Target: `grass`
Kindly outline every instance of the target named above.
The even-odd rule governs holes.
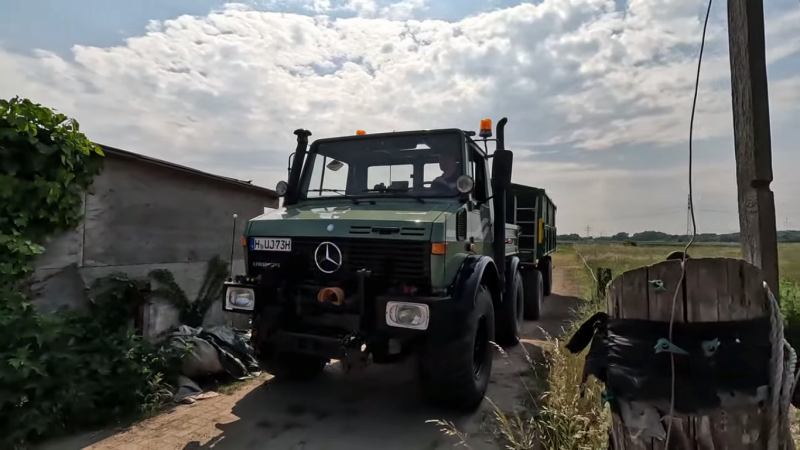
[[[594,268],[599,267],[611,268],[615,275],[629,270],[663,261],[670,252],[678,250],[683,250],[683,246],[662,244],[632,246],[621,244],[573,244],[574,248],[583,255],[589,265]],[[779,271],[783,279],[800,282],[800,244],[779,244]],[[741,258],[741,251],[738,245],[702,245],[698,244],[691,247],[689,251],[690,256],[694,258],[705,257],[718,257]]]
[[[527,358],[531,368],[530,375],[521,376],[521,383],[529,393],[529,410],[527,414],[508,414],[494,404],[494,422],[499,440],[508,450],[594,450],[606,449],[610,416],[607,406],[603,406],[602,398],[603,386],[591,378],[582,397],[580,389],[585,354],[573,355],[564,349],[558,339],[550,338],[551,343],[543,351],[543,360],[537,361]],[[555,257],[558,266],[583,263],[576,252],[580,253],[593,271],[598,267],[611,268],[614,275],[643,266],[663,261],[667,254],[684,247],[669,244],[659,245],[634,246],[619,244],[577,244],[561,246]],[[786,325],[787,340],[800,352],[800,244],[780,244],[779,249],[781,305]],[[577,320],[565,335],[570,337],[575,328],[591,315],[605,308],[605,299],[594,298],[596,287],[588,269],[573,273],[570,280],[577,285],[587,301],[581,305]],[[741,258],[740,248],[734,245],[693,245],[689,252],[692,257],[720,257]],[[462,445],[469,449],[465,436],[449,422],[435,421],[446,434],[457,437]],[[792,430],[796,443],[800,446],[800,415],[793,420]]]
[[[590,379],[582,393],[581,385],[584,360],[582,355],[573,355],[564,349],[560,338],[548,336],[549,344],[542,347],[543,358],[534,359],[525,351],[525,357],[530,370],[520,371],[520,382],[527,394],[527,414],[507,413],[488,399],[494,410],[492,428],[504,448],[512,450],[605,450],[607,446],[607,435],[610,419],[608,408],[602,406],[602,385]],[[582,267],[582,263],[573,249],[567,245],[554,256],[555,267],[573,266]],[[592,277],[587,270],[569,271],[571,279],[581,291],[588,295],[595,291]],[[438,425],[443,433],[457,439],[456,445],[470,448],[466,435],[458,430],[451,422],[434,420],[429,422]],[[568,337],[582,321],[602,308],[600,301],[588,301],[579,306],[578,319],[566,333]],[[505,357],[509,356],[498,345],[497,350]]]
[[[543,348],[543,358],[537,362],[526,355],[533,376],[538,378],[535,382],[525,384],[538,387],[535,391],[530,391],[530,414],[524,417],[518,414],[507,414],[495,406],[494,413],[500,439],[508,449],[515,450],[543,449],[548,450],[598,450],[607,448],[607,437],[610,414],[602,399],[603,386],[591,377],[583,389],[581,386],[584,362],[584,355],[574,355],[563,348],[561,339],[548,336],[549,345]],[[577,319],[564,335],[568,338],[584,320],[603,308],[603,302],[593,297],[596,290],[594,280],[588,270],[569,271],[570,280],[588,300],[578,307]],[[574,266],[582,267],[583,263],[572,248],[565,246],[554,256],[555,267]]]

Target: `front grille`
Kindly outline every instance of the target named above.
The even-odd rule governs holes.
[[[332,281],[348,282],[354,279],[358,270],[367,269],[372,272],[371,280],[394,284],[407,283],[419,285],[428,283],[430,278],[430,243],[418,241],[359,239],[334,239],[328,240],[309,238],[292,238],[292,254],[276,252],[250,251],[248,260],[252,263],[277,262],[286,270],[285,275],[297,281],[309,283],[328,283]],[[323,273],[316,266],[314,254],[319,244],[327,241],[336,244],[342,252],[342,266],[332,274]],[[259,271],[259,266],[253,265],[253,271]]]

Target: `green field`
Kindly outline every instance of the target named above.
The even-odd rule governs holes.
[[[577,243],[572,245],[586,260],[589,265],[594,268],[600,267],[611,268],[615,275],[639,267],[656,263],[663,260],[671,251],[683,250],[683,246],[671,244],[653,244],[634,246],[619,244],[581,244]],[[781,279],[792,282],[800,283],[800,244],[779,244],[779,269]],[[692,246],[689,251],[689,255],[694,258],[705,257],[719,257],[742,258],[739,245],[703,244]]]

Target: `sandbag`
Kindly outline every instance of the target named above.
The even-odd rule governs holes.
[[[183,325],[170,335],[170,344],[179,348],[183,348],[192,347],[192,352],[184,358],[182,370],[183,374],[191,378],[197,378],[212,375],[217,375],[223,373],[224,369],[220,361],[220,356],[217,348],[206,340],[200,337],[202,330],[201,328],[194,328]]]

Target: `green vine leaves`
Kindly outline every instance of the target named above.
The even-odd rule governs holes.
[[[18,97],[7,100],[0,99],[0,249],[0,290],[15,286],[31,274],[30,263],[36,255],[43,253],[46,240],[58,233],[75,228],[81,219],[82,194],[91,184],[94,177],[102,171],[103,151],[80,131],[78,122],[50,109]]]

